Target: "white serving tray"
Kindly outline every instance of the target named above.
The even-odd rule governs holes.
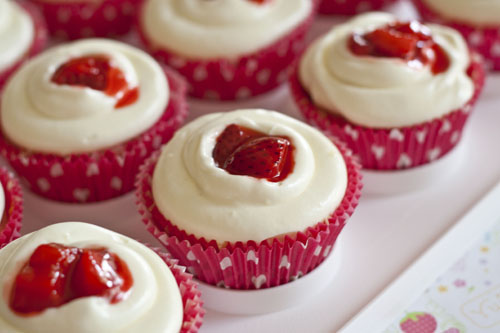
[[[469,122],[462,142],[463,158],[456,162],[454,175],[450,177],[436,177],[435,182],[419,190],[404,189],[396,195],[364,194],[355,213],[342,233],[342,257],[339,272],[318,296],[298,301],[286,310],[263,315],[245,316],[232,315],[208,310],[201,331],[206,333],[243,332],[337,332],[389,285],[449,229],[467,213],[500,179],[500,154],[497,147],[500,142],[500,92],[500,76],[489,76],[485,90]],[[135,209],[135,200],[132,194],[107,202],[89,205],[66,205],[45,200],[25,191],[25,217],[22,232],[28,233],[50,223],[70,220],[92,222],[157,246],[155,239],[146,232]],[[207,112],[246,107],[260,107],[274,109],[299,118],[298,113],[292,104],[286,86],[267,95],[241,103],[214,103],[192,102],[190,120]],[[368,331],[364,325],[361,331],[346,328],[346,332],[376,332],[375,327],[382,329],[386,319],[370,316],[384,310],[387,305],[375,302],[352,323],[374,323]],[[400,304],[392,304],[395,317],[404,307],[412,302],[410,293],[405,293]],[[315,24],[313,36],[323,31],[335,21],[328,19],[322,19]],[[412,17],[413,13],[406,2],[393,10],[405,18]],[[423,275],[427,270],[427,265],[421,265],[416,268]],[[431,252],[441,257],[447,254]]]

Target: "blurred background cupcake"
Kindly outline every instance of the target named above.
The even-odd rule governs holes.
[[[47,30],[44,20],[34,7],[30,4],[24,1],[0,0],[0,91],[8,78],[25,60],[41,51],[45,45],[47,38]]]
[[[500,70],[500,1],[496,0],[476,1],[478,0],[412,0],[424,20],[438,23],[448,25],[459,31],[465,38],[468,42],[470,46],[476,50],[485,58],[487,67],[494,70]]]
[[[1,167],[0,170],[0,213],[1,217],[0,224],[0,249],[11,241],[19,237],[19,232],[21,228],[23,213],[23,198],[21,188],[16,178],[5,168]]]
[[[2,94],[1,114],[2,134],[0,142],[0,152],[30,188],[34,192],[50,199],[71,202],[88,202],[104,200],[119,196],[133,189],[134,179],[140,164],[154,151],[168,141],[187,115],[185,96],[186,87],[182,79],[170,70],[162,67],[151,57],[140,50],[125,44],[109,40],[97,39],[87,39],[52,48],[23,66],[12,78]]]
[[[340,232],[357,205],[361,188],[359,166],[353,161],[348,152],[315,129],[290,117],[272,111],[252,109],[206,115],[197,119],[178,131],[170,143],[146,162],[138,177],[137,190],[139,210],[149,231],[153,233],[174,257],[200,280],[216,286],[240,289],[256,289],[276,286],[292,281],[316,268],[330,253]]]
[[[358,16],[347,22],[337,26],[313,43],[304,54],[291,78],[291,92],[296,103],[306,120],[330,135],[337,137],[346,143],[360,159],[363,166],[370,169],[404,169],[432,162],[446,154],[459,142],[465,122],[483,86],[484,72],[479,57],[470,52],[461,35],[451,28],[435,25],[423,25],[416,21],[400,22],[392,14],[380,13],[369,13]]]
[[[123,35],[130,31],[134,22],[134,17],[142,0],[29,0],[40,9],[44,16],[51,34],[60,38],[69,39],[73,39],[93,37],[113,37]]]
[[[217,0],[211,1],[189,0],[146,0],[139,14],[138,21],[140,34],[149,52],[162,61],[174,68],[186,78],[190,86],[189,94],[197,98],[223,100],[230,100],[246,98],[267,92],[286,81],[288,68],[305,46],[305,35],[311,25],[315,12],[316,0]]]
[[[326,15],[354,15],[356,14],[370,11],[383,9],[384,7],[397,2],[398,0],[320,0],[319,9],[319,13]]]

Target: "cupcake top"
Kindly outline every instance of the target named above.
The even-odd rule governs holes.
[[[166,108],[169,96],[168,82],[162,69],[150,56],[140,50],[122,43],[103,39],[87,39],[53,48],[37,56],[16,72],[4,90],[1,103],[1,120],[4,133],[14,143],[27,149],[38,152],[59,154],[82,153],[110,147],[133,138],[148,129],[159,119]]]
[[[103,332],[113,333],[140,332],[156,333],[179,332],[183,319],[182,300],[175,278],[163,260],[153,251],[140,243],[122,235],[93,225],[76,222],[69,222],[52,225],[16,240],[0,251],[0,283],[2,292],[0,302],[0,331],[13,333],[44,332],[58,333]]]
[[[7,0],[0,0],[0,73],[14,64],[27,53],[32,43],[34,36],[34,24],[29,14],[13,1]]]
[[[302,85],[308,92],[315,104],[333,113],[337,113],[356,124],[369,127],[384,128],[411,126],[437,118],[462,106],[472,97],[474,90],[473,82],[466,73],[470,63],[469,51],[465,42],[461,35],[453,29],[436,25],[422,25],[416,21],[408,22],[398,22],[394,16],[384,13],[370,13],[358,16],[343,24],[336,26],[328,33],[314,42],[308,49],[300,62],[299,77]]]
[[[474,24],[485,25],[496,25],[500,24],[500,0],[421,0],[435,11],[439,13],[446,18]]]
[[[164,148],[155,168],[152,183],[153,197],[160,212],[176,226],[198,237],[220,242],[259,241],[289,233],[300,232],[327,219],[343,199],[347,184],[347,171],[342,155],[332,142],[317,130],[299,121],[279,113],[265,110],[248,109],[225,113],[210,114],[199,118],[179,130]]]
[[[312,9],[312,0],[161,0],[147,0],[142,12],[142,23],[144,32],[155,48],[166,48],[188,57],[205,59],[221,57],[226,58],[236,57],[256,51],[270,44],[294,28],[310,14]]]

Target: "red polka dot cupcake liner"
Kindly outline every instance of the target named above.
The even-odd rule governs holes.
[[[326,15],[355,15],[364,12],[376,10],[379,10],[386,6],[396,2],[399,0],[321,0],[319,7],[319,13]]]
[[[51,35],[66,39],[74,39],[92,37],[114,37],[128,33],[134,25],[135,15],[142,0],[108,0],[88,1],[84,0],[76,1],[64,1],[30,0],[39,7],[45,18]]]
[[[331,252],[338,236],[357,205],[362,189],[360,167],[344,146],[335,142],[343,156],[347,167],[348,181],[346,192],[342,201],[329,218],[302,232],[280,238],[271,238],[258,243],[253,241],[232,243],[221,245],[214,240],[199,238],[180,229],[163,217],[154,202],[151,183],[154,169],[160,153],[153,154],[142,167],[137,179],[136,190],[138,209],[147,228],[165,247],[168,251],[198,279],[212,285],[226,288],[241,289],[257,289],[281,285],[299,278],[316,268]]]
[[[2,89],[8,79],[28,58],[32,57],[42,51],[46,44],[48,35],[47,28],[45,22],[43,18],[35,7],[31,4],[24,1],[17,2],[17,4],[23,8],[31,17],[34,25],[34,37],[31,45],[29,49],[25,55],[18,61],[8,68],[2,71],[0,69],[0,90]]]
[[[500,23],[496,26],[474,26],[470,24],[456,21],[446,18],[434,11],[421,0],[412,0],[423,20],[440,24],[447,25],[459,31],[468,43],[470,47],[477,51],[484,57],[486,68],[497,71],[500,70]]]
[[[186,268],[177,264],[178,260],[172,258],[170,254],[163,252],[157,248],[150,248],[153,250],[163,259],[172,272],[180,289],[184,310],[183,322],[180,333],[197,333],[202,324],[205,311],[203,308],[203,302],[201,298],[201,293],[198,289],[196,284],[191,274],[185,272]]]
[[[191,59],[166,49],[153,45],[141,28],[142,24],[138,21],[138,28],[140,37],[147,50],[160,61],[177,70],[189,82],[189,94],[194,97],[202,99],[219,100],[235,100],[249,98],[270,91],[286,81],[292,63],[306,47],[306,35],[312,24],[315,14],[315,9],[305,20],[290,32],[272,44],[253,53],[233,59],[226,58],[204,60],[198,59]],[[317,0],[312,0],[315,4]]]
[[[23,210],[23,197],[21,188],[17,179],[6,169],[0,166],[0,182],[2,186],[5,200],[4,211],[0,223],[0,249],[6,245],[11,241],[18,238],[21,234],[19,232],[22,224]]]
[[[170,88],[170,100],[164,113],[158,121],[149,129],[137,137],[119,145],[103,150],[89,153],[68,155],[64,156],[32,152],[12,144],[1,132],[0,141],[0,152],[25,183],[29,186],[30,190],[44,197],[59,201],[78,203],[92,202],[105,200],[120,196],[134,189],[134,180],[140,166],[150,154],[160,148],[162,144],[168,142],[187,116],[186,85],[183,79],[170,69],[165,69]]]
[[[309,95],[300,83],[297,66],[290,78],[291,93],[301,113],[308,123],[322,130],[325,134],[333,136],[346,143],[347,145],[359,159],[363,167],[368,169],[389,170],[410,168],[432,162],[448,153],[460,140],[464,126],[483,87],[485,76],[482,60],[479,55],[474,54],[467,72],[469,76],[473,81],[475,89],[472,97],[465,105],[439,118],[413,126],[397,128],[380,129],[365,127],[351,123],[343,117],[330,113],[314,104]]]

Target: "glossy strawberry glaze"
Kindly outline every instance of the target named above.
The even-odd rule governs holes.
[[[399,58],[405,61],[411,66],[415,66],[419,67],[430,66],[433,74],[438,74],[447,70],[449,66],[449,59],[445,51],[433,40],[429,29],[421,24],[417,20],[405,23],[394,23],[364,34],[353,33],[349,39],[349,49],[355,54],[361,56],[386,57]]]
[[[86,87],[104,92],[107,95],[116,98],[117,102],[114,108],[119,108],[124,107],[133,103],[139,98],[139,91],[137,87],[130,88],[123,73],[119,68],[112,66],[109,57],[102,55],[91,55],[72,59],[60,66],[52,76],[51,81],[60,85],[66,85]]]
[[[58,307],[83,297],[97,296],[107,298],[111,304],[119,302],[127,297],[129,291],[133,284],[132,276],[126,264],[115,254],[108,251],[104,248],[88,248],[82,249],[74,247],[69,247],[54,243],[39,245],[16,276],[10,295],[9,305],[13,311],[21,315],[34,315],[50,308]]]
[[[235,124],[231,124],[220,134],[218,138],[212,154],[216,165],[230,173],[236,175],[245,175],[257,178],[263,178],[273,182],[278,182],[284,180],[293,170],[294,163],[293,156],[294,147],[291,143],[288,138],[277,136],[268,136],[263,133],[244,127]]]

